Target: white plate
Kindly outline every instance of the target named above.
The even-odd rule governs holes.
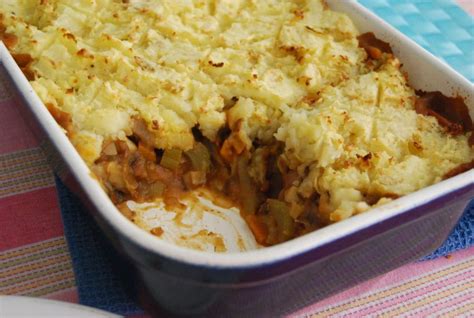
[[[76,304],[46,299],[28,297],[18,296],[0,296],[0,317],[4,318],[17,317],[62,317],[75,318],[84,317],[93,318],[116,317],[122,317],[117,315],[104,311]]]

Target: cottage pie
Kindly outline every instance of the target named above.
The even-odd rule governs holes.
[[[40,97],[121,212],[134,221],[135,215],[130,204],[159,201],[172,211],[185,211],[180,200],[195,191],[206,193],[221,207],[237,207],[260,245],[273,245],[347,218],[472,168],[474,159],[472,121],[461,97],[447,97],[438,92],[417,92],[410,86],[388,44],[367,33],[361,35],[347,15],[329,10],[322,0],[172,0],[150,1],[76,0],[1,0],[0,36]],[[150,231],[160,237],[165,230],[158,226]]]

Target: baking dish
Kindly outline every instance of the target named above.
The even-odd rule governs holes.
[[[115,209],[96,182],[90,177],[86,167],[69,142],[46,111],[3,47],[2,52],[2,64],[18,89],[20,99],[33,116],[32,122],[37,122],[52,143],[46,150],[55,158],[54,151],[58,152],[65,164],[60,166],[60,174],[73,187],[73,177],[89,202],[94,215],[104,230],[116,245],[133,263],[153,303],[160,304],[168,310],[183,313],[223,313],[247,315],[252,314],[283,314],[357,282],[384,272],[429,252],[443,241],[461,213],[473,190],[473,170],[398,200],[371,212],[340,223],[284,244],[262,250],[240,254],[218,255],[186,250],[158,241],[118,216]],[[465,98],[472,115],[473,97],[471,84],[398,33],[393,30],[355,3],[350,2],[331,1],[330,5],[333,9],[346,12],[353,20],[362,32],[371,30],[376,32],[377,36],[392,44],[396,55],[402,60],[415,88],[426,90],[439,90],[448,95],[459,94]]]

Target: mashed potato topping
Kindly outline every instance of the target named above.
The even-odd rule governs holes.
[[[244,216],[260,244],[273,244],[364,211],[437,182],[459,166],[474,161],[474,152],[468,141],[472,134],[472,124],[459,133],[449,133],[436,117],[416,110],[418,96],[408,84],[397,57],[374,48],[368,54],[359,44],[359,33],[347,15],[329,10],[321,0],[173,0],[151,1],[73,0],[2,0],[0,4],[4,40],[29,78],[34,89],[63,127],[83,158],[102,181],[115,203],[132,198],[151,199],[153,194],[134,196],[143,187],[152,185],[159,194],[155,179],[150,179],[151,169],[162,181],[166,150],[174,151],[172,158],[184,167],[193,164],[193,168],[179,168],[185,185],[165,185],[165,189],[185,190],[197,185],[213,180],[211,188],[235,198],[235,186],[219,179],[237,180],[234,184],[247,184],[264,194],[249,208],[243,204]],[[197,141],[209,148],[215,171],[206,177],[199,173],[211,169],[196,170],[192,157],[180,155],[196,148]],[[291,219],[279,216],[278,212],[266,219],[264,204],[271,211],[281,211],[280,203],[268,202],[267,197],[284,203]],[[125,174],[132,168],[132,177],[121,179],[115,171]],[[278,235],[273,233],[272,226],[287,229]],[[140,169],[136,167],[138,152],[143,163]],[[20,62],[26,53],[27,61]]]

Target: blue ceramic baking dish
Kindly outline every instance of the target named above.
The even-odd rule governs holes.
[[[474,196],[474,171],[471,170],[367,212],[282,244],[262,249],[239,253],[219,254],[196,251],[176,246],[160,240],[137,227],[120,214],[90,172],[68,139],[41,102],[5,47],[0,42],[0,72],[7,73],[23,114],[34,132],[44,143],[44,148],[54,169],[72,191],[80,195],[99,225],[131,269],[128,278],[134,281],[138,287],[137,296],[146,310],[155,315],[240,316],[251,317],[280,316],[294,311],[337,292],[415,260],[433,251],[444,241],[457,222],[467,204]],[[389,42],[409,75],[412,87],[426,91],[439,91],[448,96],[461,95],[470,109],[470,115],[474,118],[474,90],[472,84],[439,60],[355,2],[356,1],[326,1],[333,10],[344,12],[350,16],[361,32],[373,31],[377,37]]]

